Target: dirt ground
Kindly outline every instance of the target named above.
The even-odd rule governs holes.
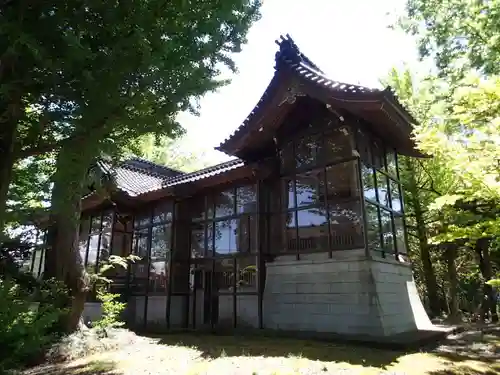
[[[388,374],[471,375],[487,375],[500,374],[500,327],[490,327],[482,332],[471,326],[467,331],[450,337],[436,348],[418,352],[408,353],[357,346],[310,341],[276,338],[197,335],[168,335],[156,338],[140,337],[121,349],[92,355],[85,358],[60,364],[39,366],[22,372],[21,375],[40,375],[44,374],[65,375],[112,375],[215,374],[219,375],[234,374],[277,374]]]

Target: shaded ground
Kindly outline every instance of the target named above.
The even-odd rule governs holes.
[[[101,375],[196,374],[353,374],[416,374],[443,375],[489,375],[500,374],[500,328],[491,328],[483,333],[473,329],[451,337],[440,346],[427,352],[409,353],[311,341],[275,338],[175,334],[149,339],[142,338],[120,350],[101,353],[79,360],[57,365],[39,367],[24,372],[23,375],[40,375],[44,374],[65,375]]]

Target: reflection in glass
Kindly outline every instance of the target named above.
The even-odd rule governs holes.
[[[400,253],[405,254],[407,253],[405,237],[405,231],[403,217],[398,215],[394,215],[394,223],[396,239],[397,251]]]
[[[88,238],[89,240],[90,218],[86,218],[81,220],[80,226],[79,245],[78,243],[80,255],[83,264],[85,261],[87,248]]]
[[[330,166],[326,168],[326,178],[328,197],[329,200],[347,199],[355,197],[357,198],[359,193],[358,186],[358,179],[356,163],[355,161],[350,161]]]
[[[351,156],[351,150],[349,130],[344,127],[341,129],[336,129],[331,133],[325,135],[324,143],[321,149],[321,161],[324,163],[331,163],[344,158]]]
[[[312,166],[316,164],[320,145],[320,141],[317,136],[307,136],[298,140],[296,144],[295,151],[295,167],[300,168],[306,166]]]
[[[385,164],[384,159],[384,151],[382,147],[376,142],[372,142],[372,158],[373,166],[377,169],[383,169]]]
[[[222,192],[214,194],[215,218],[224,217],[234,215],[235,203],[235,197],[234,192],[232,189],[229,191]]]
[[[393,232],[391,214],[390,212],[383,209],[380,210],[381,225],[384,251],[390,253],[394,253],[395,251],[394,235]]]
[[[292,181],[288,179],[284,179],[283,182],[283,193],[281,197],[282,199],[281,205],[281,209],[284,210],[290,209],[295,207],[295,199],[293,189],[293,183]]]
[[[99,248],[99,239],[100,235],[98,234],[92,234],[90,237],[89,242],[86,267],[87,272],[91,273],[95,273],[95,269],[97,260],[97,256]]]
[[[151,248],[151,258],[162,258],[166,257],[170,249],[170,240],[171,230],[170,225],[161,225],[152,227]]]
[[[400,212],[402,211],[401,202],[400,196],[399,185],[395,180],[389,179],[389,183],[391,196],[391,208],[395,211]]]
[[[315,251],[328,249],[328,222],[326,214],[323,209],[317,208],[309,208],[311,209],[301,210],[297,211],[298,221],[299,242],[298,247],[299,251]]]
[[[381,250],[382,246],[380,239],[379,212],[378,207],[365,201],[366,208],[367,234],[368,245],[369,249],[374,250]]]
[[[297,205],[298,207],[307,206],[319,203],[322,199],[324,192],[324,183],[323,174],[319,172],[314,173],[310,173],[298,175],[296,179],[296,189]]]
[[[214,223],[215,248],[215,252],[217,255],[226,254],[230,254],[234,253],[238,251],[237,240],[237,231],[238,229],[237,220],[233,219],[231,220],[227,220]]]
[[[189,206],[190,216],[191,220],[204,220],[205,218],[205,197],[203,196],[197,196],[189,200]]]
[[[257,202],[256,185],[249,185],[247,186],[238,187],[236,191],[237,210],[237,214],[255,212],[257,207]]]
[[[379,172],[376,172],[377,186],[378,200],[380,204],[389,207],[389,191],[387,179],[387,176]]]
[[[234,288],[235,277],[234,272],[234,258],[226,258],[226,259],[215,260],[215,268],[213,277],[214,287],[215,290],[220,293],[228,292],[232,292]]]
[[[171,221],[172,219],[172,202],[168,201],[167,202],[163,202],[154,207],[153,214],[153,224],[166,223],[164,222]]]
[[[281,167],[283,171],[288,171],[294,168],[293,142],[289,142],[283,146],[280,152],[281,163]]]
[[[363,181],[364,198],[376,201],[376,195],[375,182],[374,171],[372,167],[368,167],[363,163],[361,169]]]
[[[151,261],[150,267],[149,284],[149,293],[159,293],[166,292],[167,285],[168,279],[168,262],[165,260],[159,260],[155,261]]]
[[[329,202],[329,210],[332,248],[336,250],[346,249],[359,247],[363,247],[364,240],[362,228],[362,220],[361,205],[359,201],[347,202],[349,203],[336,204],[333,202]]]
[[[196,222],[191,225],[191,258],[200,258],[204,255],[205,249],[205,231],[204,224]]]
[[[257,264],[255,256],[251,257],[236,258],[236,286],[237,290],[241,292],[250,291],[255,291],[257,286]]]
[[[239,217],[237,221],[239,225],[238,225],[236,233],[237,237],[237,245],[238,252],[257,252],[256,222],[257,224],[256,216],[250,215],[244,215]]]
[[[397,179],[397,175],[396,160],[394,150],[388,149],[386,149],[386,166],[388,174],[394,178]]]
[[[284,234],[283,238],[284,242],[284,248],[288,251],[297,251],[297,237],[296,228],[297,226],[295,218],[295,214],[296,213],[292,212],[282,214],[285,222],[284,228]]]

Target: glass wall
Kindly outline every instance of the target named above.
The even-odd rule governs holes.
[[[358,148],[362,164],[361,171],[363,182],[363,192],[365,203],[367,226],[367,237],[369,249],[383,256],[392,255],[400,259],[396,254],[402,255],[407,254],[405,225],[403,205],[402,189],[399,179],[397,155],[393,149],[383,147],[381,142],[358,130],[357,136]]]
[[[131,274],[131,295],[166,295],[169,276],[169,265],[173,236],[172,228],[173,222],[173,206],[172,202],[163,202],[152,208],[136,215],[134,220],[133,243],[134,254],[142,258],[133,264]]]
[[[258,315],[252,311],[257,309],[257,277],[258,273],[257,256],[259,248],[258,239],[257,192],[256,185],[251,184],[212,192],[206,195],[195,198],[189,203],[190,208],[191,228],[190,235],[191,263],[194,269],[191,282],[194,290],[193,295],[202,320],[193,324],[229,325],[234,326],[246,323],[256,326]],[[203,295],[199,295],[196,291],[203,291]]]
[[[295,253],[326,252],[359,248],[363,247],[362,205],[361,204],[357,160],[352,153],[352,137],[347,127],[337,127],[310,134],[305,134],[282,145],[280,152],[282,178],[272,188],[270,200],[271,224],[270,236],[271,240],[270,253]]]
[[[113,211],[107,211],[84,217],[80,221],[79,249],[81,258],[86,270],[89,274],[93,274],[97,272],[101,264],[107,260],[111,252],[112,240],[112,232],[114,217]]]

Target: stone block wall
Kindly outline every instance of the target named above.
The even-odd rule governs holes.
[[[387,336],[397,333],[417,329],[417,320],[424,320],[416,311],[424,309],[415,290],[410,266],[394,262],[383,262],[365,256],[364,249],[333,253],[332,259],[326,254],[316,254],[302,255],[298,261],[292,256],[282,256],[267,264],[266,283],[263,302],[264,326],[271,329],[324,332],[358,335]]]

